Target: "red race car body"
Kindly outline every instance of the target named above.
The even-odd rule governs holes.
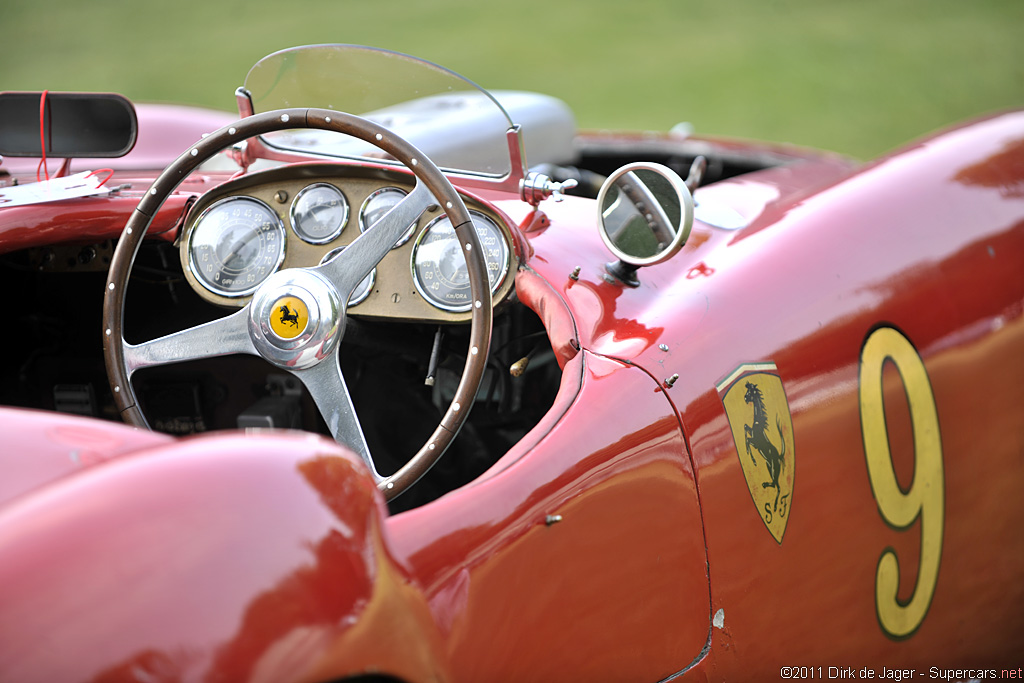
[[[1017,673],[1024,639],[1024,498],[1024,112],[1006,112],[939,132],[866,165],[824,152],[672,134],[579,133],[558,101],[520,93],[486,93],[443,69],[400,55],[347,46],[318,46],[281,52],[256,65],[239,97],[242,119],[214,112],[139,105],[135,149],[118,159],[74,159],[59,178],[36,181],[41,143],[10,142],[0,172],[0,268],[8,295],[9,358],[4,369],[0,461],[0,680],[401,680],[722,680],[752,678],[991,678]],[[57,100],[43,121],[0,121],[1,126],[58,127]],[[378,89],[355,93],[373,65]],[[86,174],[109,165],[108,180]]]

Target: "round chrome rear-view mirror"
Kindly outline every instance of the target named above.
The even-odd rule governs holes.
[[[623,262],[637,267],[655,264],[666,260],[679,251],[688,238],[692,227],[694,207],[692,196],[683,179],[669,168],[656,163],[638,162],[621,167],[605,181],[598,195],[600,233],[607,247]]]

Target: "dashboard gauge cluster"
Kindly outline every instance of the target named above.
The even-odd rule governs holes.
[[[180,252],[187,279],[203,298],[218,305],[241,307],[267,278],[281,268],[311,268],[331,260],[407,196],[411,187],[407,177],[351,170],[351,177],[338,178],[337,167],[282,167],[230,180],[199,202],[184,229]],[[451,222],[435,204],[408,227],[391,251],[354,290],[347,305],[359,307],[357,313],[373,317],[445,321],[467,320],[471,299],[467,265]],[[473,223],[483,248],[492,295],[498,301],[509,293],[513,284],[508,276],[515,255],[511,247],[511,234],[496,213],[469,201]]]

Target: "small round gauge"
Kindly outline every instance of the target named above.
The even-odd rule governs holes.
[[[354,306],[360,303],[368,297],[371,292],[375,282],[376,272],[376,268],[373,268],[370,273],[355,288],[349,298],[348,306]],[[320,261],[320,266],[328,262],[345,250],[347,244],[336,248],[327,253]]]
[[[385,187],[377,190],[370,194],[363,203],[360,212],[359,221],[360,231],[364,232],[402,200],[407,194],[404,190],[394,187]],[[406,232],[392,248],[397,248],[407,242],[413,235],[417,221],[413,221]]]
[[[442,216],[430,223],[417,240],[412,257],[412,266],[415,286],[419,293],[430,303],[440,309],[455,312],[471,310],[471,291],[466,261],[453,227],[447,216]],[[508,245],[497,225],[490,219],[475,211],[469,211],[483,250],[492,294],[499,288],[507,274],[510,259]]]
[[[256,199],[247,197],[231,197],[213,204],[199,216],[189,237],[188,251],[190,269],[202,285],[212,292],[228,297],[241,297],[251,293],[283,262],[285,229],[279,216],[266,204]]]
[[[331,241],[340,235],[347,223],[349,214],[349,204],[342,192],[332,185],[324,183],[316,183],[303,188],[293,200],[290,211],[291,223],[296,234],[305,241],[314,244],[324,244]]]

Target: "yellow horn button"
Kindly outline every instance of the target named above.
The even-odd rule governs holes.
[[[279,298],[275,303],[269,315],[271,330],[279,337],[285,339],[292,339],[299,336],[306,329],[309,317],[308,308],[300,299],[290,296]]]

